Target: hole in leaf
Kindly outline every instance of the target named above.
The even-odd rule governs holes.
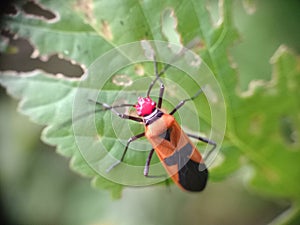
[[[2,15],[6,14],[7,15],[13,16],[17,14],[18,12],[18,11],[15,5],[14,5],[12,1],[6,1],[2,2],[0,9],[0,14],[2,18]]]
[[[42,56],[39,55],[37,50],[31,45],[29,41],[24,38],[15,38],[15,35],[7,31],[2,31],[1,36],[6,39],[8,39],[8,43],[6,47],[1,49],[0,56],[0,71],[8,71],[25,72],[29,72],[34,70],[39,69],[51,74],[62,74],[68,77],[80,77],[84,72],[83,68],[79,65],[70,60],[68,60],[57,54]],[[35,55],[35,57],[32,56]]]
[[[56,14],[49,10],[43,7],[36,2],[34,1],[27,1],[22,7],[25,13],[32,16],[36,16],[35,17],[47,20],[52,20],[56,18]]]

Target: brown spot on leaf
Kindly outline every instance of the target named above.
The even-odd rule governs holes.
[[[120,86],[130,86],[133,82],[131,78],[127,75],[123,74],[119,74],[115,75],[112,79],[112,81],[115,85]]]
[[[143,76],[145,74],[144,67],[140,64],[136,64],[134,67],[135,73],[140,76]]]
[[[101,31],[103,35],[107,40],[111,41],[113,39],[113,35],[112,34],[111,29],[108,22],[104,20],[102,20],[101,23]]]
[[[96,21],[95,20],[93,12],[93,1],[91,0],[77,0],[73,6],[74,10],[80,12],[84,14],[85,19],[88,23],[95,24]]]
[[[257,115],[254,115],[251,119],[249,126],[249,131],[251,134],[260,135],[262,131],[263,121],[264,123],[264,117],[261,115],[255,114]]]

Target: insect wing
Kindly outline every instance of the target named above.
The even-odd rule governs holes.
[[[182,130],[178,123],[175,120],[173,116],[165,114],[161,119],[166,122],[165,131],[156,136],[152,136],[149,140],[152,144],[157,154],[164,166],[167,171],[175,183],[182,188],[189,191],[200,191],[205,188],[208,177],[208,171],[202,159],[202,157],[196,148],[191,142],[187,136]],[[154,130],[155,130],[154,126],[159,125],[161,128],[161,122],[152,125]]]

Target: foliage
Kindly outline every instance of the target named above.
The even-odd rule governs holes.
[[[56,13],[59,18],[51,23],[25,16],[21,12],[13,17],[6,17],[5,27],[21,36],[29,39],[36,47],[41,55],[48,56],[57,52],[88,68],[96,58],[111,49],[126,43],[147,39],[187,43],[198,36],[201,41],[199,53],[219,82],[225,98],[227,114],[227,127],[224,144],[221,149],[222,163],[211,170],[211,180],[221,180],[233,173],[241,167],[247,167],[247,179],[249,186],[266,195],[290,200],[295,205],[294,216],[299,212],[300,168],[298,164],[300,159],[299,146],[300,119],[299,114],[299,94],[300,76],[299,57],[283,45],[275,52],[271,60],[273,68],[271,81],[251,80],[248,91],[242,92],[239,88],[237,71],[233,67],[228,56],[228,48],[237,42],[239,35],[232,22],[232,1],[228,0],[218,7],[211,2],[209,11],[204,0],[198,1],[132,1],[128,0],[121,3],[114,1],[73,1],[69,0],[57,7],[57,1],[39,1],[43,6]],[[72,119],[72,111],[73,103],[80,80],[59,76],[52,76],[40,70],[28,73],[18,73],[2,72],[0,79],[1,84],[6,87],[9,94],[21,100],[19,110],[37,123],[46,126],[41,137],[47,143],[57,146],[57,152],[71,159],[71,169],[83,175],[93,178],[93,186],[110,190],[114,197],[120,197],[122,185],[113,183],[99,175],[86,161],[78,149],[70,123],[61,129],[61,124]],[[114,136],[110,136],[111,125],[102,119],[96,129],[104,136],[99,140],[104,145],[113,145],[113,149],[119,149],[120,145],[115,144]],[[143,165],[146,155],[129,154],[128,161]],[[112,99],[117,92],[115,86],[108,84],[104,93],[107,100]],[[222,11],[217,19],[215,14],[218,8]],[[148,74],[153,74],[150,68]]]

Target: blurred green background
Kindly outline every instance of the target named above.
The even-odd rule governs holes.
[[[32,123],[25,117],[16,112],[17,102],[6,95],[5,90],[1,88],[0,109],[0,179],[2,224],[31,224],[46,225],[51,224],[74,225],[101,225],[126,224],[130,225],[139,224],[147,225],[162,224],[204,224],[208,225],[217,224],[227,225],[238,224],[267,224],[290,207],[289,202],[281,199],[271,199],[260,195],[250,190],[244,185],[243,168],[225,181],[214,183],[210,182],[203,193],[194,195],[184,193],[173,185],[170,192],[167,187],[126,188],[120,200],[112,200],[108,192],[95,190],[90,185],[90,181],[70,171],[68,167],[68,160],[55,153],[55,149],[42,143],[39,138],[42,128]],[[242,1],[235,1],[234,8],[234,16],[236,25],[241,35],[241,41],[230,49],[234,62],[238,65],[240,83],[242,90],[246,90],[249,82],[254,79],[264,79],[269,80],[271,76],[271,67],[269,60],[279,46],[285,44],[298,53],[300,52],[300,33],[299,28],[300,10],[300,2],[296,0],[281,1],[277,0],[266,0],[262,1],[254,1],[256,9],[255,13],[251,15],[247,14],[243,8]]]

